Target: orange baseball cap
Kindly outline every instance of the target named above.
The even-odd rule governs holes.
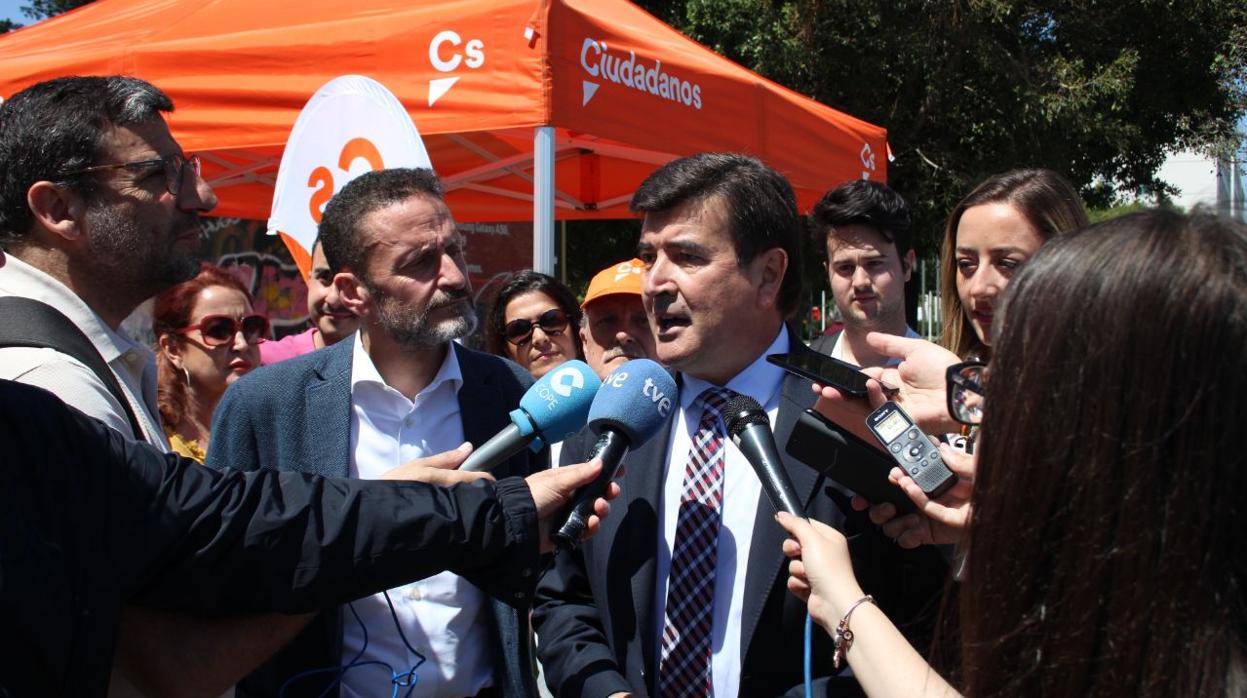
[[[603,296],[622,294],[641,296],[641,280],[644,269],[644,263],[640,260],[635,258],[629,261],[612,265],[596,274],[592,279],[581,307],[583,309],[591,302]]]

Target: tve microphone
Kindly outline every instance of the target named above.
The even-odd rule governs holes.
[[[606,378],[593,401],[588,414],[589,426],[599,437],[587,459],[601,458],[603,464],[601,472],[597,478],[578,492],[567,521],[554,534],[554,542],[562,549],[575,549],[586,531],[595,500],[603,495],[619,464],[629,449],[641,445],[661,429],[677,400],[677,387],[672,377],[656,362],[646,359],[635,359],[622,364]]]
[[[756,400],[746,395],[737,395],[728,401],[723,410],[724,423],[733,442],[752,465],[761,482],[763,488],[776,510],[805,518],[805,513],[781,460],[768,417]]]
[[[520,399],[519,408],[509,414],[512,423],[470,454],[458,470],[467,471],[489,470],[504,462],[527,446],[535,453],[547,444],[561,441],[584,427],[595,395],[601,384],[595,372],[583,361],[570,360],[552,369],[530,387]]]

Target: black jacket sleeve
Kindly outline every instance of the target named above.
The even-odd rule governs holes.
[[[596,599],[587,575],[584,554],[595,542],[591,539],[575,550],[562,552],[556,556],[554,564],[541,578],[533,613],[533,623],[539,639],[538,654],[548,682],[555,687],[557,696],[607,696],[621,692],[636,692],[640,687],[632,686],[620,670],[606,634],[603,618],[598,605],[606,599]],[[560,459],[563,464],[580,462],[588,456],[594,442],[592,433],[587,428],[564,442]]]
[[[25,466],[38,469],[38,482],[28,481],[31,496],[48,500],[38,513],[57,512],[52,535],[79,541],[100,584],[114,589],[124,600],[196,612],[308,611],[368,595],[446,570],[492,580],[491,594],[529,599],[539,561],[535,506],[525,484],[519,477],[443,488],[412,482],[338,480],[288,472],[214,470],[129,440],[40,391],[27,396],[25,413],[37,415],[8,425],[8,454],[20,453]],[[14,411],[6,393],[6,421]]]

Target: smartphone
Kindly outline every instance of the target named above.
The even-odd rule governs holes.
[[[930,440],[900,406],[889,400],[867,417],[866,425],[883,446],[895,462],[908,473],[925,493],[932,498],[940,496],[957,481],[957,477],[943,462],[936,448]]]
[[[773,354],[766,357],[767,361],[780,367],[787,371],[823,385],[834,387],[843,394],[856,398],[863,398],[867,395],[866,382],[870,377],[860,371],[859,367],[812,350],[782,354]],[[894,389],[885,385],[885,392]]]
[[[889,502],[895,506],[899,516],[917,511],[916,507],[903,491],[888,480],[888,473],[895,463],[878,449],[838,426],[813,409],[806,409],[799,417],[786,445],[787,453],[874,504]]]

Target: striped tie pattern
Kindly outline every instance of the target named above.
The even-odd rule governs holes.
[[[734,393],[722,388],[710,388],[700,394],[694,404],[700,402],[704,408],[686,466],[672,554],[665,611],[657,696],[661,698],[704,698],[712,694],[711,646],[717,541],[721,521],[725,431],[721,410]]]

